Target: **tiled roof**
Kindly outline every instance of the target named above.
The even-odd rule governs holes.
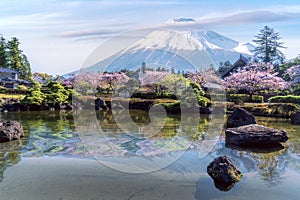
[[[0,73],[14,73],[19,74],[19,72],[8,68],[0,68]]]

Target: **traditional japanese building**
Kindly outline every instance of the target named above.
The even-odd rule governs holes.
[[[5,68],[0,68],[0,85],[6,88],[11,88],[15,89],[19,86],[17,85],[24,85],[26,86],[31,84],[31,82],[25,80],[19,79],[18,74],[19,76],[19,72],[11,69]]]
[[[238,60],[220,77],[223,79],[230,75],[230,73],[232,73],[236,72],[240,69],[247,65],[247,64],[249,61],[249,59],[248,59],[241,54],[240,55],[240,56]]]

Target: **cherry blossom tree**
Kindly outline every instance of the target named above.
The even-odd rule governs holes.
[[[290,84],[293,86],[298,86],[300,82],[300,65],[295,65],[293,66],[288,69],[287,69],[286,73],[288,76],[290,80]]]
[[[121,72],[113,72],[107,73],[109,72],[99,73],[85,72],[73,76],[69,78],[64,80],[63,83],[66,86],[73,87],[79,92],[82,94],[91,94],[95,93],[101,88],[107,91],[108,92],[112,92],[114,93],[116,88],[118,85],[122,85],[128,82],[129,78],[125,73]]]
[[[106,72],[99,74],[98,84],[97,86],[99,87],[106,88],[107,91],[111,91],[111,92],[115,93],[115,89],[120,86],[128,82],[130,78],[124,73],[122,72],[113,72],[109,73]]]
[[[171,74],[170,72],[160,71],[147,71],[144,73],[140,72],[139,75],[139,79],[141,83],[141,85],[145,86],[148,85],[152,85],[156,84],[160,82],[167,76]]]
[[[277,77],[278,73],[274,73],[274,69],[272,64],[266,63],[250,63],[244,67],[244,68],[237,72],[232,74],[224,79],[224,84],[227,89],[232,89],[238,92],[246,92],[250,95],[261,90],[265,90],[272,91],[288,89],[290,84],[284,80],[280,77]]]
[[[204,86],[209,83],[214,84],[223,85],[223,81],[216,73],[213,69],[209,69],[205,71],[196,72],[192,72],[188,73],[188,78],[193,82],[197,83],[201,86]]]
[[[85,72],[83,73],[81,73],[74,76],[74,79],[71,79],[71,78],[68,80],[69,82],[66,81],[66,85],[68,82],[68,84],[73,85],[74,89],[78,92],[85,95],[89,94],[93,94],[96,93],[98,85],[99,85],[100,76],[99,73]]]

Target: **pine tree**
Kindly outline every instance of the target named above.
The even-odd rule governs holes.
[[[7,47],[5,38],[2,36],[1,35],[0,44],[0,68],[6,68],[7,66],[7,54],[6,49]]]
[[[144,73],[146,72],[147,66],[146,68],[146,64],[147,63],[143,62],[141,68],[141,72]]]
[[[283,53],[278,49],[283,48],[287,48],[283,46],[284,43],[280,41],[281,39],[279,32],[275,32],[274,29],[267,26],[266,26],[254,37],[257,39],[253,40],[257,45],[257,46],[254,51],[254,53],[255,59],[261,62],[270,62],[274,64],[278,64],[283,62],[284,58],[284,57]]]
[[[171,73],[174,74],[175,74],[175,70],[173,66],[171,69]]]
[[[20,43],[18,39],[15,37],[12,38],[12,39],[8,41],[7,45],[8,55],[8,66],[12,69],[20,72],[20,78],[22,78],[28,80],[31,76],[31,71],[30,64],[27,58],[22,52],[23,52],[19,47]]]

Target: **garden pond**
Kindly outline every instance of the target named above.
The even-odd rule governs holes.
[[[132,121],[127,124],[125,119],[115,119],[123,113],[114,114],[109,111],[98,111],[85,115],[81,118],[71,112],[55,111],[35,112],[1,113],[0,120],[16,120],[22,124],[26,137],[22,139],[0,144],[0,199],[10,200],[17,199],[44,200],[54,199],[61,200],[70,199],[75,200],[84,199],[88,200],[97,199],[218,199],[285,199],[294,200],[299,199],[300,193],[300,126],[290,124],[289,119],[260,117],[256,118],[258,123],[271,127],[285,130],[290,138],[283,146],[275,147],[271,149],[238,149],[226,146],[224,138],[224,130],[213,136],[206,134],[210,129],[214,131],[213,118],[208,115],[201,115],[199,119],[191,115],[186,121],[198,126],[191,126],[191,130],[181,125],[183,119],[178,115],[169,115],[163,120],[156,118],[158,127],[146,126],[156,119],[150,118],[147,112],[132,110],[130,114]],[[228,191],[223,191],[215,186],[213,181],[206,172],[207,166],[216,156],[227,155],[243,174],[241,181],[237,183]],[[90,122],[86,128],[81,125],[86,121]],[[219,125],[223,125],[225,121],[220,120]],[[101,133],[95,133],[99,128]],[[97,126],[92,127],[96,122]]]

